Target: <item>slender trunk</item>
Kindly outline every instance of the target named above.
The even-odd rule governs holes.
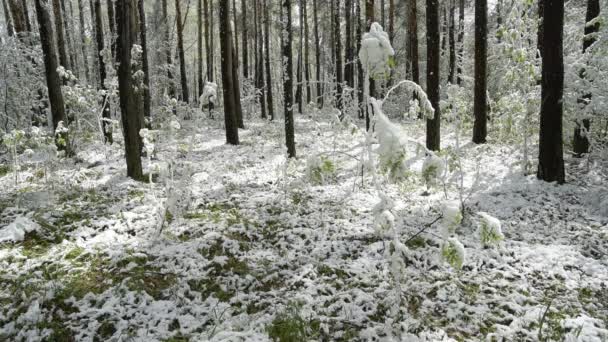
[[[104,38],[102,18],[101,5],[100,0],[94,0],[94,3],[96,34],[97,54],[99,61],[98,60],[100,79],[99,89],[106,90],[105,81],[107,76],[106,72],[105,63],[101,55],[104,48]],[[106,120],[110,120],[110,106],[108,102],[108,96],[105,92],[101,99],[102,111],[102,124],[101,124],[105,142],[111,144],[113,143],[112,128],[111,123]]]
[[[55,44],[52,29],[51,18],[49,12],[47,11],[48,5],[44,0],[35,0],[35,6],[37,15],[37,19],[40,33],[40,40],[43,53],[43,57],[45,68],[45,73],[51,111],[53,127],[55,131],[59,125],[59,121],[67,125],[63,98],[61,90],[61,81],[57,71],[58,65],[55,49]],[[57,140],[59,150],[69,146],[67,143],[62,144]],[[63,136],[64,141],[67,141],[67,136]]]
[[[6,0],[2,0],[3,9],[6,26],[7,34],[11,38],[14,34],[14,30],[11,17],[9,13],[8,5],[7,4]]]
[[[299,31],[299,41],[298,54],[296,76],[296,93],[295,98],[298,105],[298,111],[301,115],[303,112],[303,91],[302,78],[303,54],[303,50],[304,46],[303,41],[303,24],[302,26],[303,18],[303,11],[299,11],[300,16],[299,18],[300,22]],[[302,8],[302,0],[299,0],[299,7]]]
[[[242,54],[243,76],[245,78],[249,78],[248,57],[248,38],[247,15],[247,4],[246,0],[241,0],[242,30]]]
[[[293,109],[293,74],[292,51],[292,33],[291,0],[282,0],[281,22],[283,26],[282,29],[283,33],[281,36],[283,62],[285,62],[283,70],[283,84],[284,106],[285,129],[286,143],[289,158],[296,158],[295,139]]]
[[[538,18],[539,22],[538,24],[537,41],[537,45],[538,55],[542,60],[543,56],[543,47],[544,49],[543,40],[544,42],[543,36],[544,38],[545,24],[544,26],[545,18],[543,17],[545,2],[545,0],[539,0],[538,3]]]
[[[234,89],[233,92],[235,107],[235,113],[237,121],[238,128],[244,129],[245,128],[244,124],[242,106],[240,94],[240,84],[238,70],[238,63],[236,51],[234,46],[234,42],[238,38],[234,35],[234,41],[231,33],[231,54],[232,58],[231,63],[233,82],[232,83]]]
[[[62,15],[61,17],[63,25],[65,32],[65,36],[66,46],[68,53],[70,69],[73,71],[76,76],[78,76],[76,61],[75,52],[72,45],[71,35],[70,32],[71,32],[68,17],[68,13],[67,13],[65,4],[65,0],[60,1]]]
[[[487,0],[475,0],[475,62],[474,115],[475,118],[473,132],[473,142],[477,144],[481,144],[486,142],[487,130],[487,98],[486,100],[487,87],[486,83],[487,75]]]
[[[238,126],[236,110],[236,101],[234,91],[234,83],[233,70],[232,41],[229,16],[230,14],[229,1],[220,1],[220,35],[221,59],[222,79],[226,134],[226,139],[228,144],[239,145]]]
[[[30,22],[28,6],[27,7],[27,2],[26,0],[22,0],[23,13],[25,21],[25,24],[27,32],[31,32],[32,31],[32,27]]]
[[[371,25],[375,20],[375,5],[374,0],[365,0],[366,6],[366,31],[369,32]],[[376,97],[376,91],[375,80],[369,77],[369,97]],[[368,122],[367,126],[369,127],[369,116],[370,114],[368,109],[366,122]]]
[[[564,0],[544,0],[543,17],[542,21],[544,27],[542,47],[551,46],[551,53],[543,53],[541,99],[539,150],[538,178],[548,182],[556,181],[560,184],[565,183],[565,175],[563,153],[563,144],[562,131],[564,71],[563,54]]]
[[[307,0],[302,0],[302,5],[304,28],[304,67],[306,90],[306,104],[311,103],[311,96],[310,73],[310,58],[309,53],[310,55],[309,32],[308,15],[307,4]]]
[[[343,90],[343,77],[342,52],[340,22],[340,2],[336,1],[334,13],[334,33],[335,49],[336,71],[336,108],[341,112],[343,108],[342,96]]]
[[[164,31],[164,45],[165,43],[164,51],[166,63],[167,75],[168,90],[167,91],[170,98],[175,98],[175,87],[173,73],[172,54],[171,50],[170,28],[171,30],[170,21],[168,15],[168,5],[167,0],[162,0],[162,11]]]
[[[427,94],[430,102],[435,111],[433,119],[427,119],[426,146],[429,150],[439,151],[440,147],[440,109],[439,105],[440,95],[439,88],[440,76],[439,59],[440,55],[439,8],[438,0],[426,0],[426,7],[427,45],[427,72],[426,76],[427,80]]]
[[[358,108],[359,118],[362,119],[365,117],[366,107],[363,89],[364,81],[364,74],[360,58],[356,58],[357,62],[357,86]],[[360,51],[361,47],[362,29],[363,23],[361,19],[361,8],[360,1],[356,0],[355,3],[356,30],[356,44],[357,52]],[[367,129],[369,129],[369,122],[366,122]]]
[[[8,4],[10,11],[10,16],[12,17],[14,30],[18,37],[23,40],[27,31],[27,27],[26,20],[24,12],[23,3],[21,0],[8,0]]]
[[[268,0],[263,0],[264,4],[264,30],[265,52],[266,87],[267,103],[268,113],[270,120],[274,120],[274,108],[273,103],[271,70],[270,51],[271,47],[270,46],[270,17],[269,13]]]
[[[381,24],[384,30],[385,28],[386,30],[386,23],[385,6],[385,0],[381,0],[380,2],[381,16]]]
[[[354,54],[352,40],[352,20],[351,16],[352,12],[352,0],[345,0],[345,31],[346,36],[345,43],[345,59],[344,76],[345,82],[348,87],[352,89],[354,88]]]
[[[584,154],[589,152],[590,145],[588,136],[591,125],[590,119],[584,117],[581,121],[577,120],[573,140],[573,149],[575,157],[580,157]],[[600,23],[597,22],[592,25],[585,25],[584,31],[585,35],[583,42],[583,53],[586,53],[588,48],[595,43],[597,37],[592,34],[599,31]],[[587,0],[586,24],[599,16],[600,12],[600,7],[599,0]],[[583,110],[591,100],[591,94],[584,94],[577,102],[582,105]],[[581,70],[580,77],[584,79],[586,77],[585,70]]]
[[[145,9],[144,0],[138,0],[138,4],[140,31],[140,39],[142,50],[142,70],[144,74],[144,78],[143,99],[143,114],[146,119],[146,127],[150,127],[151,113],[151,106],[150,83],[150,72],[148,60],[148,54],[146,28],[146,24]]]
[[[197,70],[198,84],[198,88],[197,99],[202,95],[204,86],[203,69],[203,42],[202,19],[202,0],[198,0],[197,3]]]
[[[53,8],[55,28],[55,33],[57,37],[57,41],[59,56],[59,61],[60,65],[66,69],[70,68],[67,55],[66,46],[64,35],[63,26],[62,13],[61,9],[60,0],[53,0]]]
[[[461,85],[463,80],[462,77],[462,66],[464,58],[464,12],[465,8],[464,4],[464,0],[459,0],[459,12],[458,35],[458,56],[456,64],[457,64],[457,85]]]
[[[206,57],[207,75],[207,79],[209,82],[213,82],[213,72],[212,53],[213,55],[212,47],[210,39],[210,20],[208,2],[210,0],[203,0],[203,5],[205,21],[204,30],[205,28],[205,45]]]
[[[448,79],[451,84],[455,84],[456,53],[455,48],[455,17],[454,19],[455,11],[455,0],[450,0],[449,7],[450,5],[449,12],[449,68]]]
[[[115,6],[114,1],[118,0],[107,0],[106,5],[107,3],[107,9],[109,25],[110,34],[111,52],[114,59],[116,62],[117,58],[116,52],[117,46],[116,27]]]
[[[263,30],[262,28],[263,24],[261,20],[261,15],[260,0],[255,0],[254,4],[256,11],[256,50],[258,51],[257,55],[256,66],[256,73],[258,79],[259,99],[261,107],[261,118],[267,118],[265,91],[264,86],[264,78],[263,51],[264,47],[263,40]]]
[[[189,102],[189,96],[187,78],[186,72],[185,57],[183,42],[183,24],[182,20],[180,0],[175,0],[176,17],[177,31],[177,37],[178,51],[180,66],[180,76],[182,95],[182,100],[187,103]]]
[[[323,98],[321,80],[321,53],[319,31],[318,11],[317,2],[319,0],[313,0],[313,18],[314,24],[315,46],[315,53],[316,73],[315,77],[316,83],[316,95],[317,99],[316,101],[319,108],[323,108]]]
[[[238,66],[239,47],[238,42],[239,41],[237,14],[236,0],[232,0],[232,6],[233,24],[234,30],[233,35],[235,52],[234,56],[235,64]],[[245,0],[241,0],[242,3]]]
[[[132,80],[131,59],[131,53],[134,24],[132,18],[135,8],[133,0],[117,0],[116,14],[117,30],[117,54],[119,62],[118,76],[119,84],[119,91],[121,114],[123,129],[126,162],[127,164],[127,175],[132,178],[138,180],[143,179],[142,165],[140,156],[141,150],[141,140],[139,136],[141,125],[139,112],[137,106],[138,97],[134,93]]]
[[[86,41],[85,30],[86,32],[84,21],[84,12],[83,7],[82,0],[78,0],[79,21],[80,35],[81,51],[83,59],[83,64],[85,75],[86,82],[90,82],[90,74],[88,60],[88,55],[86,51]]]

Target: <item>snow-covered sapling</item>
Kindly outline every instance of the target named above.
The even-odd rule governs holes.
[[[463,217],[462,215],[461,206],[459,201],[447,201],[441,204],[442,221],[442,225],[445,229],[447,233],[454,233],[456,229],[462,222]]]
[[[3,135],[3,141],[10,151],[13,161],[13,168],[15,184],[16,186],[18,182],[19,167],[17,149],[21,141],[25,135],[25,132],[21,130],[15,130],[15,129],[10,132]]]
[[[440,157],[431,151],[427,151],[427,155],[423,163],[422,170],[422,177],[426,184],[428,189],[433,186],[436,185],[438,180],[441,180],[444,175],[445,169],[445,161]]]
[[[203,92],[199,99],[200,107],[201,112],[204,112],[204,109],[207,108],[209,112],[209,117],[212,118],[212,110],[214,109],[217,98],[217,84],[212,82],[206,82],[203,88]]]
[[[480,218],[479,225],[479,234],[482,245],[486,247],[498,244],[498,243],[504,239],[504,236],[501,229],[501,222],[496,218],[484,212],[479,212],[478,214]]]
[[[315,154],[314,154],[307,158],[306,163],[306,175],[310,181],[314,184],[323,184],[335,175],[335,167],[333,162],[329,158]]]
[[[454,268],[460,270],[462,267],[466,259],[466,254],[465,249],[461,242],[454,238],[450,238],[445,241],[441,249],[441,253],[443,258]]]

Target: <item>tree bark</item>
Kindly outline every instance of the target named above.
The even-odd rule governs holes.
[[[23,13],[25,21],[26,31],[31,33],[32,29],[29,16],[29,12],[26,0],[22,0]]]
[[[406,52],[407,57],[406,66],[407,72],[413,82],[420,84],[419,77],[419,65],[418,42],[418,34],[417,11],[417,0],[412,0],[407,2],[407,15],[408,21]]]
[[[24,12],[23,3],[19,0],[8,0],[8,3],[10,11],[10,16],[12,17],[14,30],[18,37],[23,40],[26,32],[27,32],[27,27],[26,20]]]
[[[268,0],[263,0],[264,6],[264,29],[265,51],[265,61],[266,83],[266,87],[267,103],[268,113],[270,120],[274,120],[274,107],[273,103],[271,70],[270,51],[270,17],[269,13]]]
[[[364,73],[360,59],[356,57],[357,63],[357,86],[358,108],[359,118],[361,119],[365,118],[366,107],[363,88],[364,82]],[[361,8],[360,1],[356,0],[355,3],[356,30],[356,46],[357,52],[360,51],[361,47],[362,29],[363,23],[361,19]],[[369,129],[369,122],[366,122],[367,129]]]
[[[537,36],[537,48],[539,56],[542,60],[543,56],[543,47],[545,26],[544,27],[545,18],[543,17],[545,2],[545,0],[539,0],[538,3],[538,16],[539,20]]]
[[[448,80],[451,84],[455,84],[456,53],[455,48],[455,0],[450,0],[449,5],[450,6],[449,11],[449,67]]]
[[[43,57],[45,68],[45,73],[52,119],[54,131],[59,125],[59,121],[67,125],[63,98],[61,90],[61,81],[57,71],[58,65],[55,49],[55,44],[52,29],[51,18],[47,8],[47,4],[42,2],[45,0],[35,0],[35,6],[37,15],[37,19],[40,33],[40,40],[43,53]],[[58,143],[58,149],[63,149],[70,145]],[[67,142],[67,135],[62,138]]]
[[[203,41],[202,18],[202,0],[198,0],[197,3],[197,67],[198,87],[197,100],[202,95],[204,87],[203,66]]]
[[[458,36],[458,57],[456,62],[457,66],[457,85],[461,85],[463,80],[462,77],[462,66],[464,58],[464,12],[465,8],[464,4],[464,0],[459,0],[459,13]]]
[[[313,0],[313,18],[314,24],[315,46],[315,53],[316,73],[315,77],[316,81],[316,102],[319,108],[323,108],[323,97],[321,81],[321,52],[319,30],[318,10],[317,1],[319,0]]]
[[[14,30],[11,17],[6,0],[2,0],[3,9],[6,26],[7,34],[11,38],[14,34]]]
[[[308,17],[307,0],[302,0],[302,5],[304,28],[304,73],[306,88],[306,104],[311,103],[311,96],[310,73],[310,58],[309,30]]]
[[[109,25],[110,34],[111,52],[114,60],[117,60],[116,50],[117,48],[116,25],[115,6],[113,2],[117,0],[107,0],[106,5],[107,3],[107,9]]]
[[[144,0],[138,0],[139,21],[140,27],[139,26],[140,39],[142,50],[142,70],[144,74],[144,78],[143,99],[143,114],[146,119],[146,127],[150,128],[151,112],[150,78],[150,70],[148,60],[147,38],[146,29],[146,20],[145,13]]]
[[[551,46],[551,53],[543,53],[542,74],[540,125],[538,178],[548,182],[556,181],[560,184],[565,183],[565,175],[563,155],[562,123],[563,111],[563,92],[564,80],[563,47],[564,0],[544,0],[543,17],[543,24],[544,28],[542,46]]]
[[[138,109],[136,103],[138,99],[134,92],[132,79],[131,60],[131,53],[134,24],[132,19],[135,9],[134,0],[117,0],[116,14],[117,30],[118,35],[117,40],[117,55],[120,62],[118,72],[120,105],[124,139],[126,163],[127,163],[127,175],[136,180],[143,180],[143,175],[140,155],[141,151],[141,140],[139,136],[139,131],[142,126]]]
[[[85,75],[85,79],[87,82],[91,81],[90,77],[90,73],[88,61],[88,55],[86,51],[86,38],[85,33],[86,31],[84,22],[84,12],[83,7],[82,0],[78,0],[79,21],[80,31],[80,35],[81,51],[83,58],[83,64]]]
[[[102,18],[101,5],[100,0],[94,0],[94,4],[96,33],[97,55],[99,68],[100,81],[99,88],[106,91],[105,81],[107,77],[105,63],[101,55],[104,48],[104,38]],[[111,144],[113,143],[113,139],[111,125],[108,121],[110,118],[110,106],[108,102],[108,96],[105,92],[101,99],[102,111],[102,129],[104,137],[104,142]]]
[[[292,50],[292,26],[291,8],[292,10],[291,0],[282,0],[281,20],[283,33],[281,36],[282,50],[282,55],[285,62],[283,73],[283,84],[284,106],[285,130],[287,151],[289,158],[296,158],[295,139],[293,109],[293,73]]]
[[[299,12],[300,17],[299,18],[300,25],[299,28],[299,40],[298,55],[296,75],[296,91],[295,100],[298,105],[298,111],[301,115],[303,112],[303,87],[302,83],[303,75],[303,50],[304,46],[303,41],[303,24],[302,26],[303,18],[303,12],[301,9]],[[302,9],[302,0],[299,0],[299,8]]]
[[[68,54],[69,60],[70,70],[72,70],[76,76],[78,76],[76,60],[75,51],[73,48],[71,39],[70,28],[67,11],[66,12],[65,0],[61,0],[60,2],[62,15],[61,18],[65,32],[65,36],[66,46]]]
[[[343,89],[343,78],[342,51],[340,23],[340,2],[336,0],[335,4],[334,17],[334,33],[335,49],[336,71],[336,107],[339,111],[343,111],[343,101],[342,97]]]
[[[186,71],[185,56],[183,44],[183,23],[182,19],[181,10],[180,0],[175,0],[176,17],[177,31],[177,37],[178,51],[180,66],[180,76],[182,95],[182,100],[187,103],[189,102],[189,96],[187,78]]]
[[[210,20],[208,2],[210,0],[203,0],[204,10],[205,23],[204,27],[205,31],[205,45],[206,57],[207,75],[207,79],[210,83],[214,81],[213,74],[213,61],[212,57],[213,53],[212,47],[210,27]]]
[[[67,55],[65,38],[64,36],[62,14],[60,0],[53,0],[53,8],[55,28],[55,33],[57,37],[57,42],[59,54],[59,61],[60,65],[66,69],[70,69],[69,63]]]
[[[366,20],[366,31],[369,32],[372,24],[375,20],[375,5],[374,0],[365,0],[366,6],[365,10]],[[375,80],[370,77],[369,80],[369,97],[376,97],[376,91]],[[370,114],[374,114],[369,112],[367,104],[365,107],[366,111],[366,129],[369,130],[370,126]]]
[[[249,78],[248,55],[248,38],[247,15],[247,4],[246,0],[241,0],[242,30],[242,53],[243,75],[244,78]]]
[[[162,0],[162,9],[164,32],[164,45],[165,43],[164,51],[165,55],[167,72],[168,91],[168,95],[171,99],[175,97],[175,87],[173,74],[173,70],[171,46],[170,31],[171,27],[168,15],[168,7],[167,0]]]
[[[240,93],[240,85],[238,69],[238,60],[235,48],[234,43],[238,37],[231,35],[231,54],[232,58],[231,63],[233,80],[232,84],[234,88],[233,93],[235,104],[235,111],[237,122],[238,128],[245,129],[243,118],[243,114]]]
[[[440,151],[440,109],[439,105],[440,95],[439,89],[440,75],[439,61],[440,56],[439,7],[438,0],[426,0],[426,7],[427,44],[427,71],[426,75],[427,81],[427,92],[428,98],[435,111],[433,119],[427,119],[426,142],[426,146],[429,150]]]
[[[475,62],[474,113],[473,142],[477,144],[482,144],[486,142],[487,132],[487,83],[486,85],[487,77],[487,0],[475,0]]]
[[[266,102],[264,84],[264,70],[263,57],[264,41],[261,16],[260,0],[254,0],[255,15],[256,35],[256,51],[258,51],[255,66],[256,64],[256,76],[258,83],[259,94],[259,98],[261,109],[261,118],[265,119],[267,117],[266,106]]]
[[[345,33],[346,37],[345,42],[345,58],[344,77],[346,85],[350,88],[354,90],[354,52],[352,39],[353,34],[352,29],[352,11],[353,5],[352,0],[345,0]]]
[[[232,41],[229,16],[230,14],[229,1],[220,1],[220,35],[221,57],[222,80],[223,92],[225,126],[226,128],[226,139],[228,144],[237,145],[239,144],[238,126],[236,110],[236,100],[234,92],[235,89],[234,84],[233,70]]]
[[[589,118],[585,118],[579,122],[577,119],[573,141],[573,149],[575,157],[580,157],[584,154],[589,152],[590,144],[587,135],[591,127],[591,122]],[[585,25],[584,31],[585,37],[583,41],[583,53],[585,53],[589,47],[595,43],[596,37],[591,34],[598,32],[601,24],[597,22],[592,25]],[[585,22],[587,23],[598,17],[600,13],[600,7],[599,0],[588,0],[587,3],[586,18]],[[577,102],[581,104],[584,109],[591,99],[591,94],[584,94]],[[580,77],[585,78],[585,70],[581,70]]]

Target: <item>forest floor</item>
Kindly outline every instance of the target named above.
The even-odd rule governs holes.
[[[58,163],[48,177],[35,165],[23,165],[17,186],[12,171],[6,170],[0,180],[0,228],[19,221],[34,227],[21,242],[0,242],[0,340],[5,341],[391,341],[493,340],[502,341],[608,341],[608,208],[608,168],[573,159],[567,159],[568,184],[558,186],[520,175],[520,148],[492,141],[484,146],[464,145],[462,157],[467,195],[465,220],[457,232],[467,254],[462,270],[454,270],[441,259],[439,222],[414,238],[420,229],[437,220],[441,201],[458,198],[457,181],[427,189],[420,175],[421,161],[414,163],[410,176],[398,185],[381,180],[383,191],[396,202],[394,211],[401,241],[407,244],[406,269],[396,290],[387,256],[388,243],[374,232],[372,208],[379,201],[367,168],[362,174],[360,160],[365,159],[364,134],[354,127],[333,124],[327,120],[297,116],[296,125],[297,160],[286,163],[282,122],[251,121],[241,133],[241,146],[226,146],[220,120],[183,123],[175,139],[166,137],[157,142],[153,164],[166,166],[173,157],[174,181],[166,171],[151,184],[127,179],[121,140],[110,147],[88,142],[76,158]],[[474,218],[480,210],[501,219],[505,240],[495,248],[481,247]],[[306,156],[321,154],[326,158],[323,184],[312,184],[306,172]],[[423,141],[423,122],[404,124],[404,135]],[[445,142],[452,142],[454,133],[445,135]]]

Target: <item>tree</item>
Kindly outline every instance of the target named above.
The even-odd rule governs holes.
[[[13,23],[13,27],[15,32],[20,39],[23,40],[27,31],[27,27],[25,13],[23,6],[23,3],[19,0],[8,0],[8,3],[10,11],[10,17],[12,17]]]
[[[309,32],[308,15],[307,0],[302,0],[303,21],[304,25],[304,68],[306,88],[306,102],[307,104],[311,102],[311,97],[310,74],[310,60],[309,55],[310,51],[309,46],[310,48],[309,41]]]
[[[53,0],[53,8],[55,28],[55,32],[57,39],[57,43],[59,55],[59,61],[60,65],[67,69],[70,68],[67,55],[66,46],[64,35],[62,15],[61,9],[60,0]],[[15,27],[17,26],[15,20]],[[16,1],[12,0],[10,1]]]
[[[88,56],[86,50],[86,31],[84,21],[84,11],[82,3],[82,0],[78,0],[79,21],[80,31],[80,35],[81,51],[83,59],[83,63],[85,75],[85,79],[88,83],[91,81],[90,77],[90,73],[88,61]]]
[[[475,0],[475,73],[474,102],[474,115],[473,142],[477,144],[481,144],[486,142],[487,132],[487,76],[487,0]]]
[[[358,108],[359,118],[362,119],[366,117],[367,106],[365,100],[363,88],[364,80],[364,73],[361,61],[358,57],[357,60],[357,86]],[[362,31],[363,24],[361,18],[361,6],[360,1],[355,1],[356,33],[355,31],[357,44],[356,47],[357,51],[360,51],[361,47],[361,43]],[[366,120],[367,129],[369,129],[369,122],[370,121]]]
[[[127,163],[127,175],[135,180],[139,180],[143,179],[142,165],[140,155],[142,148],[142,143],[139,134],[142,125],[138,108],[137,101],[139,97],[135,95],[133,87],[131,63],[131,51],[133,43],[134,31],[136,26],[133,20],[135,8],[134,0],[117,0],[116,6],[117,35],[117,55],[119,62],[118,76],[120,105],[124,139],[126,163]]]
[[[299,12],[300,15],[299,20],[299,40],[298,55],[296,75],[296,91],[295,100],[298,105],[298,111],[301,115],[303,112],[303,86],[302,82],[303,76],[303,60],[304,38],[303,16],[303,12],[301,9]],[[299,0],[299,8],[302,9],[302,0]]]
[[[539,159],[537,177],[548,182],[556,181],[560,184],[565,183],[562,131],[564,74],[563,55],[563,40],[564,0],[544,0],[543,15],[542,19],[543,23],[542,47],[551,46],[551,53],[542,53],[541,109],[540,118]]]
[[[176,17],[177,31],[177,36],[178,54],[180,65],[180,76],[182,95],[182,100],[187,103],[189,102],[189,96],[187,78],[186,73],[185,56],[183,42],[183,27],[184,23],[182,21],[181,9],[180,0],[175,0]]]
[[[229,1],[220,1],[220,35],[221,57],[222,82],[223,90],[224,112],[226,132],[226,139],[228,144],[239,145],[238,127],[236,110],[236,104],[233,71],[233,53],[232,40],[229,15],[230,15],[230,6]]]
[[[37,15],[37,19],[40,33],[40,40],[43,53],[43,57],[45,68],[45,73],[52,119],[54,131],[58,129],[60,121],[67,125],[63,97],[61,90],[61,81],[57,71],[58,65],[55,49],[55,43],[52,30],[51,18],[47,8],[47,4],[42,2],[45,0],[35,0],[35,6]],[[68,147],[67,136],[63,136],[63,143],[57,140],[59,149],[64,149]]]
[[[162,17],[164,32],[164,42],[165,46],[164,51],[166,62],[167,73],[168,89],[168,95],[171,99],[175,97],[175,89],[173,73],[172,56],[171,49],[170,28],[171,28],[168,15],[168,7],[167,0],[161,0],[162,4]]]
[[[462,65],[464,58],[464,12],[465,8],[464,4],[464,0],[459,0],[459,13],[458,36],[458,49],[457,72],[457,84],[461,86],[462,80]]]
[[[589,152],[589,141],[587,135],[590,129],[591,125],[590,119],[585,118],[579,121],[577,119],[573,140],[573,149],[575,157],[580,157],[584,154]],[[583,55],[596,41],[596,37],[594,33],[598,32],[600,27],[600,22],[598,20],[592,24],[586,24],[584,30],[585,36],[583,42]],[[599,0],[588,0],[587,5],[586,18],[585,22],[588,23],[599,16],[600,12],[600,7]],[[585,107],[591,99],[591,94],[585,94],[577,101]],[[585,79],[585,70],[581,70],[580,77]]]
[[[113,140],[110,122],[106,121],[110,119],[110,105],[108,102],[108,96],[105,92],[107,89],[105,83],[107,75],[105,63],[102,57],[102,52],[104,49],[104,38],[101,7],[100,0],[94,0],[94,4],[96,33],[97,52],[100,78],[100,89],[104,90],[104,94],[101,100],[102,108],[102,129],[105,142],[112,144]]]
[[[267,103],[268,113],[270,120],[274,120],[274,109],[273,105],[272,84],[271,72],[270,53],[270,18],[269,13],[268,0],[263,0],[264,10],[264,34],[265,56],[266,87]]]
[[[238,69],[238,56],[234,45],[236,41],[237,37],[232,35],[232,32],[230,32],[231,44],[231,58],[232,75],[233,79],[232,83],[233,87],[233,92],[235,108],[235,112],[237,121],[238,128],[245,129],[243,118],[243,114],[241,101],[240,94],[240,85]]]
[[[248,57],[248,36],[247,13],[247,7],[246,0],[241,0],[241,4],[242,26],[242,53],[243,75],[244,78],[249,78]]]
[[[198,89],[197,98],[201,96],[203,92],[204,85],[203,68],[203,45],[202,40],[203,36],[202,25],[202,0],[198,0],[197,3],[197,67]]]
[[[449,3],[449,19],[448,17],[449,23],[449,65],[448,80],[451,84],[455,84],[455,73],[456,63],[455,40],[455,0],[450,0]]]
[[[113,58],[115,59],[117,58],[116,51],[117,47],[116,28],[116,20],[114,8],[115,8],[114,1],[116,0],[107,0],[107,10],[109,23],[111,50]],[[166,5],[166,0],[164,2]]]
[[[314,26],[315,44],[316,76],[315,74],[316,82],[316,95],[317,99],[316,102],[319,108],[323,108],[323,97],[321,81],[321,52],[319,30],[318,11],[317,0],[313,0],[313,16]]]
[[[203,0],[204,13],[205,21],[205,48],[207,60],[207,78],[209,82],[214,82],[213,71],[213,59],[212,40],[210,30],[210,25],[209,6],[208,1],[214,1],[212,0]]]
[[[293,110],[293,73],[292,50],[292,37],[293,37],[291,24],[292,20],[291,13],[292,8],[291,4],[291,0],[282,0],[281,22],[283,26],[282,29],[283,32],[281,36],[282,54],[284,63],[283,70],[283,84],[284,106],[285,130],[287,151],[289,158],[296,158],[295,140]]]
[[[352,13],[353,5],[352,0],[345,0],[345,33],[346,37],[345,42],[345,57],[344,76],[345,82],[348,87],[352,89],[354,88],[354,52],[352,38],[353,34],[352,21]],[[359,38],[357,35],[357,39]]]
[[[406,3],[407,13],[407,36],[406,67],[408,74],[413,82],[420,84],[419,77],[419,66],[418,43],[418,35],[417,12],[417,0],[411,0]]]
[[[150,81],[150,70],[148,62],[147,42],[145,9],[144,4],[144,0],[138,0],[139,21],[140,27],[139,26],[140,39],[142,51],[142,70],[144,74],[144,78],[143,80],[144,84],[143,91],[143,114],[146,119],[147,117],[147,122],[146,126],[150,126],[151,108]]]
[[[340,8],[339,1],[335,1],[334,18],[334,35],[335,49],[336,71],[336,94],[335,98],[336,104],[336,108],[341,112],[343,108],[342,97],[343,88],[342,59],[342,52],[340,22]]]
[[[432,106],[435,110],[433,119],[427,119],[426,140],[426,146],[429,150],[438,151],[440,148],[440,111],[439,102],[440,98],[439,85],[440,76],[439,59],[440,54],[439,13],[439,7],[438,0],[426,0],[426,17],[427,39],[427,92],[428,98]]]
[[[14,33],[12,21],[11,17],[9,13],[8,4],[7,6],[6,0],[2,0],[3,9],[6,26],[7,34],[10,37],[12,37]]]

